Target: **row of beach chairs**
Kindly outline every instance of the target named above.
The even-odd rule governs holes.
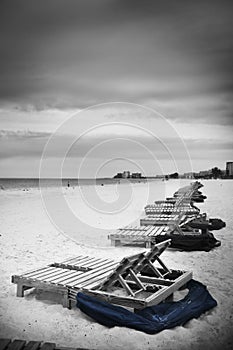
[[[156,201],[155,204],[150,204],[145,206],[145,212],[146,216],[140,219],[140,226],[136,226],[132,227],[128,226],[121,228],[115,232],[110,234],[108,238],[111,240],[111,244],[116,246],[122,244],[131,244],[144,243],[146,247],[150,247],[151,245],[164,239],[170,238],[170,233],[175,231],[180,234],[184,233],[185,221],[186,225],[190,220],[197,218],[201,210],[194,206],[191,199],[193,195],[203,185],[198,182],[194,182],[188,186],[183,187],[176,192],[177,196],[165,201]],[[201,234],[201,230],[192,230],[196,235]],[[179,228],[182,223],[183,231]],[[188,232],[189,236],[190,232]]]
[[[186,213],[181,210],[179,212],[170,214],[159,213],[142,219],[140,225],[121,228],[114,233],[110,234],[109,238],[114,245],[119,245],[125,242],[128,244],[141,243],[150,249],[138,254],[132,255],[124,258],[120,261],[86,256],[80,256],[60,262],[53,262],[52,264],[17,275],[12,275],[12,282],[17,285],[17,297],[23,297],[26,291],[34,288],[45,291],[49,291],[60,295],[64,307],[71,308],[72,303],[76,301],[77,292],[81,292],[111,303],[129,307],[138,310],[161,302],[172,296],[174,292],[186,285],[186,283],[192,279],[192,272],[180,270],[176,270],[169,268],[161,258],[161,254],[169,247],[172,246],[172,239],[166,239],[175,231],[177,235],[183,235],[185,224],[197,216],[197,213]],[[193,193],[200,188],[201,184],[196,182],[180,190],[181,196],[173,200],[173,204],[177,209],[189,206]],[[198,229],[195,235],[199,235]]]

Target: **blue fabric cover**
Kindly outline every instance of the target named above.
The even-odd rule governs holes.
[[[98,300],[97,299],[79,292],[77,295],[77,307],[86,314],[101,324],[110,327],[119,326],[131,328],[150,334],[154,334],[162,330],[182,325],[192,318],[197,318],[204,312],[216,306],[217,304],[216,300],[212,297],[205,286],[199,282],[194,280],[188,282],[187,287],[189,290],[188,294],[181,300],[176,302],[163,302],[158,305],[145,308],[135,313],[129,311],[122,307],[113,305],[109,303]]]

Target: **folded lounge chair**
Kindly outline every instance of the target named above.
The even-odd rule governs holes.
[[[192,273],[168,268],[160,258],[161,253],[169,246],[170,241],[168,240],[154,246],[151,250],[124,258],[119,262],[107,259],[101,259],[86,257],[79,257],[60,263],[54,263],[43,268],[22,274],[12,276],[12,282],[17,284],[17,296],[24,296],[24,291],[33,287],[56,293],[60,293],[63,297],[63,305],[70,308],[72,300],[76,302],[76,296],[79,291],[114,304],[123,305],[137,310],[148,306],[157,304],[169,297],[177,290],[188,282],[192,277]],[[145,271],[150,271],[148,276]]]

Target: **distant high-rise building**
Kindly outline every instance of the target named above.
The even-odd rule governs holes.
[[[226,162],[226,176],[233,176],[233,162]]]
[[[189,173],[184,173],[183,176],[184,178],[193,179],[195,178],[196,173],[194,172],[187,172]]]

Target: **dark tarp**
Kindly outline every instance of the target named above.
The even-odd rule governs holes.
[[[209,251],[212,249],[221,245],[221,242],[215,238],[213,234],[211,232],[207,231],[206,233],[198,234],[200,235],[189,233],[180,234],[174,233],[170,233],[163,235],[156,236],[156,243],[159,243],[165,240],[170,239],[171,239],[171,243],[170,247],[187,251]]]
[[[197,318],[204,312],[216,306],[217,302],[212,297],[205,286],[199,282],[194,280],[192,280],[187,283],[188,293],[182,300],[175,302],[163,302],[158,305],[145,308],[134,313],[122,307],[113,305],[84,294],[80,292],[77,295],[77,307],[86,314],[101,324],[110,327],[118,326],[132,328],[150,334],[154,334],[162,330],[182,325],[192,318]]]
[[[226,223],[220,219],[215,218],[207,220],[203,220],[202,218],[197,218],[188,223],[188,227],[189,226],[193,228],[202,229],[215,230],[219,230],[225,227],[226,225]]]

